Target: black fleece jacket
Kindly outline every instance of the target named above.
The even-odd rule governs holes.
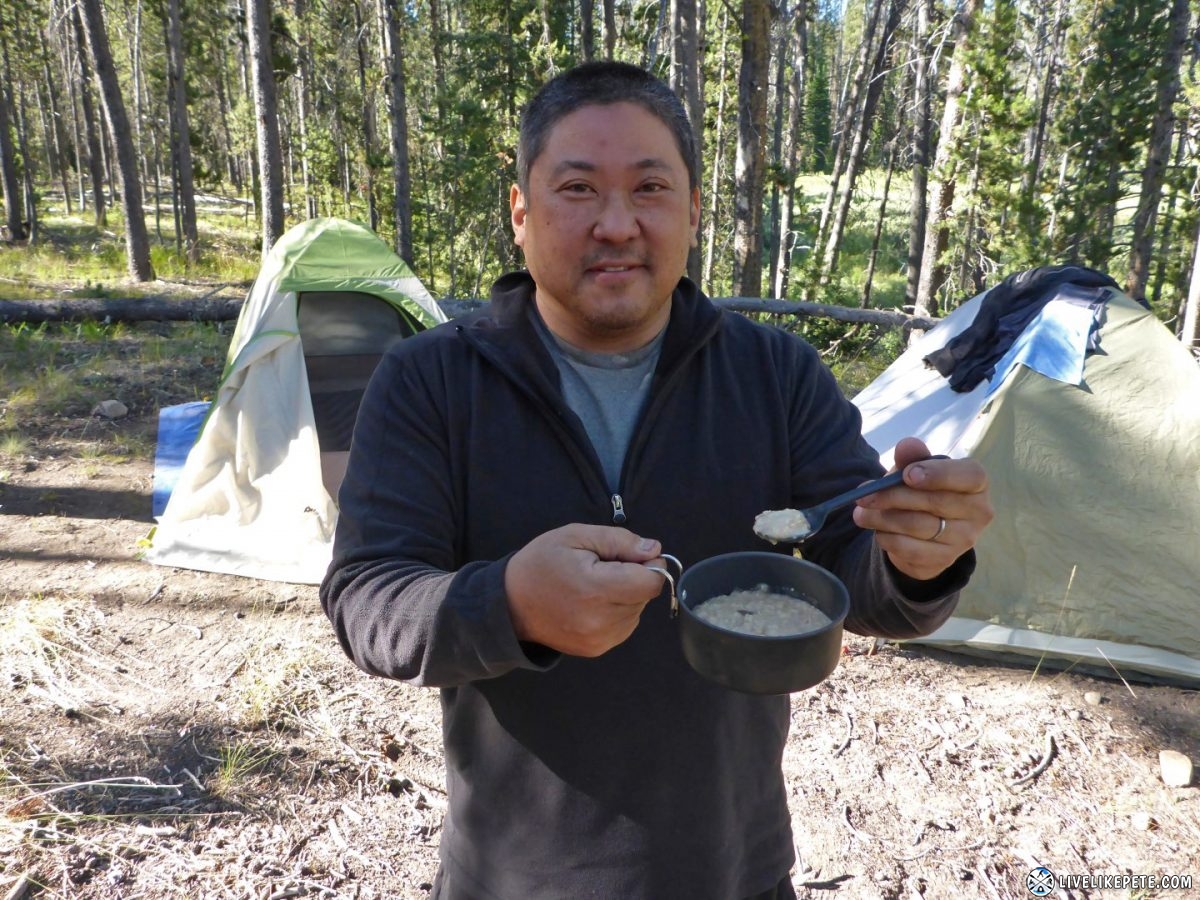
[[[567,523],[614,524],[614,502],[581,423],[563,402],[554,365],[524,312],[534,289],[528,274],[518,273],[497,281],[488,308],[399,343],[381,363],[362,403],[343,487],[333,560],[320,593],[344,651],[368,673],[441,688],[449,802],[440,852],[456,897],[732,900],[764,891],[786,875],[794,857],[781,763],[789,722],[789,698],[739,694],[708,683],[686,665],[664,597],[650,604],[629,640],[595,660],[571,657],[517,641],[507,610],[503,572],[510,556],[535,536]],[[686,279],[676,289],[660,360],[622,469],[620,495],[628,529],[657,539],[686,565],[721,552],[769,549],[751,531],[761,509],[811,505],[880,473],[877,455],[860,437],[860,419],[812,348],[795,337],[716,308]],[[830,569],[846,581],[852,600],[848,629],[902,639],[933,630],[950,614],[975,561],[969,553],[933,584],[904,579],[843,510],[805,548],[805,557]]]

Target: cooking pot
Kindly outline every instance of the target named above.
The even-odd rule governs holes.
[[[842,651],[843,622],[849,610],[848,592],[842,582],[826,569],[796,557],[772,552],[734,552],[705,559],[682,572],[671,607],[678,619],[683,652],[687,661],[699,674],[730,689],[753,694],[782,694],[808,689],[823,681],[836,667]],[[804,599],[830,617],[830,623],[811,631],[777,636],[759,636],[731,630],[707,622],[695,614],[695,607],[711,598],[742,590],[763,589]]]

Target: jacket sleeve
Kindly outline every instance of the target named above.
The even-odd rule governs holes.
[[[518,668],[544,668],[558,658],[550,650],[518,642],[509,616],[503,578],[508,558],[457,565],[456,538],[461,499],[453,469],[464,448],[456,446],[451,433],[446,385],[428,353],[419,365],[405,344],[420,342],[411,338],[383,359],[367,389],[358,415],[346,476],[339,494],[339,515],[332,561],[320,589],[321,601],[345,653],[366,672],[423,685],[447,687],[497,676]]]
[[[834,512],[820,532],[802,546],[803,556],[835,573],[847,587],[851,603],[845,627],[854,633],[898,639],[912,638],[933,632],[951,615],[975,565],[974,551],[967,552],[934,580],[921,581],[907,577],[893,566],[874,539],[874,532],[861,529],[852,521],[852,506]],[[793,387],[792,423],[793,495],[797,506],[807,506],[827,499],[884,473],[876,452],[862,437],[860,412],[842,393],[835,379],[813,349],[804,344]]]

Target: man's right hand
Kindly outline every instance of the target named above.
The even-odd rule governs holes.
[[[617,527],[571,524],[542,534],[517,552],[509,561],[504,576],[510,614],[518,639],[538,643],[568,655],[596,657],[627,639],[637,625],[643,608],[663,591],[664,578],[645,564],[663,565],[660,543]]]

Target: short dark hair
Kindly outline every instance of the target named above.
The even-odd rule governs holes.
[[[523,192],[528,192],[530,169],[543,150],[550,131],[562,118],[588,105],[605,105],[626,102],[638,104],[663,122],[672,134],[687,168],[689,177],[689,190],[699,186],[699,168],[695,136],[683,105],[668,85],[644,69],[631,64],[609,61],[599,61],[582,64],[559,74],[542,86],[522,112],[517,152],[517,183]]]

